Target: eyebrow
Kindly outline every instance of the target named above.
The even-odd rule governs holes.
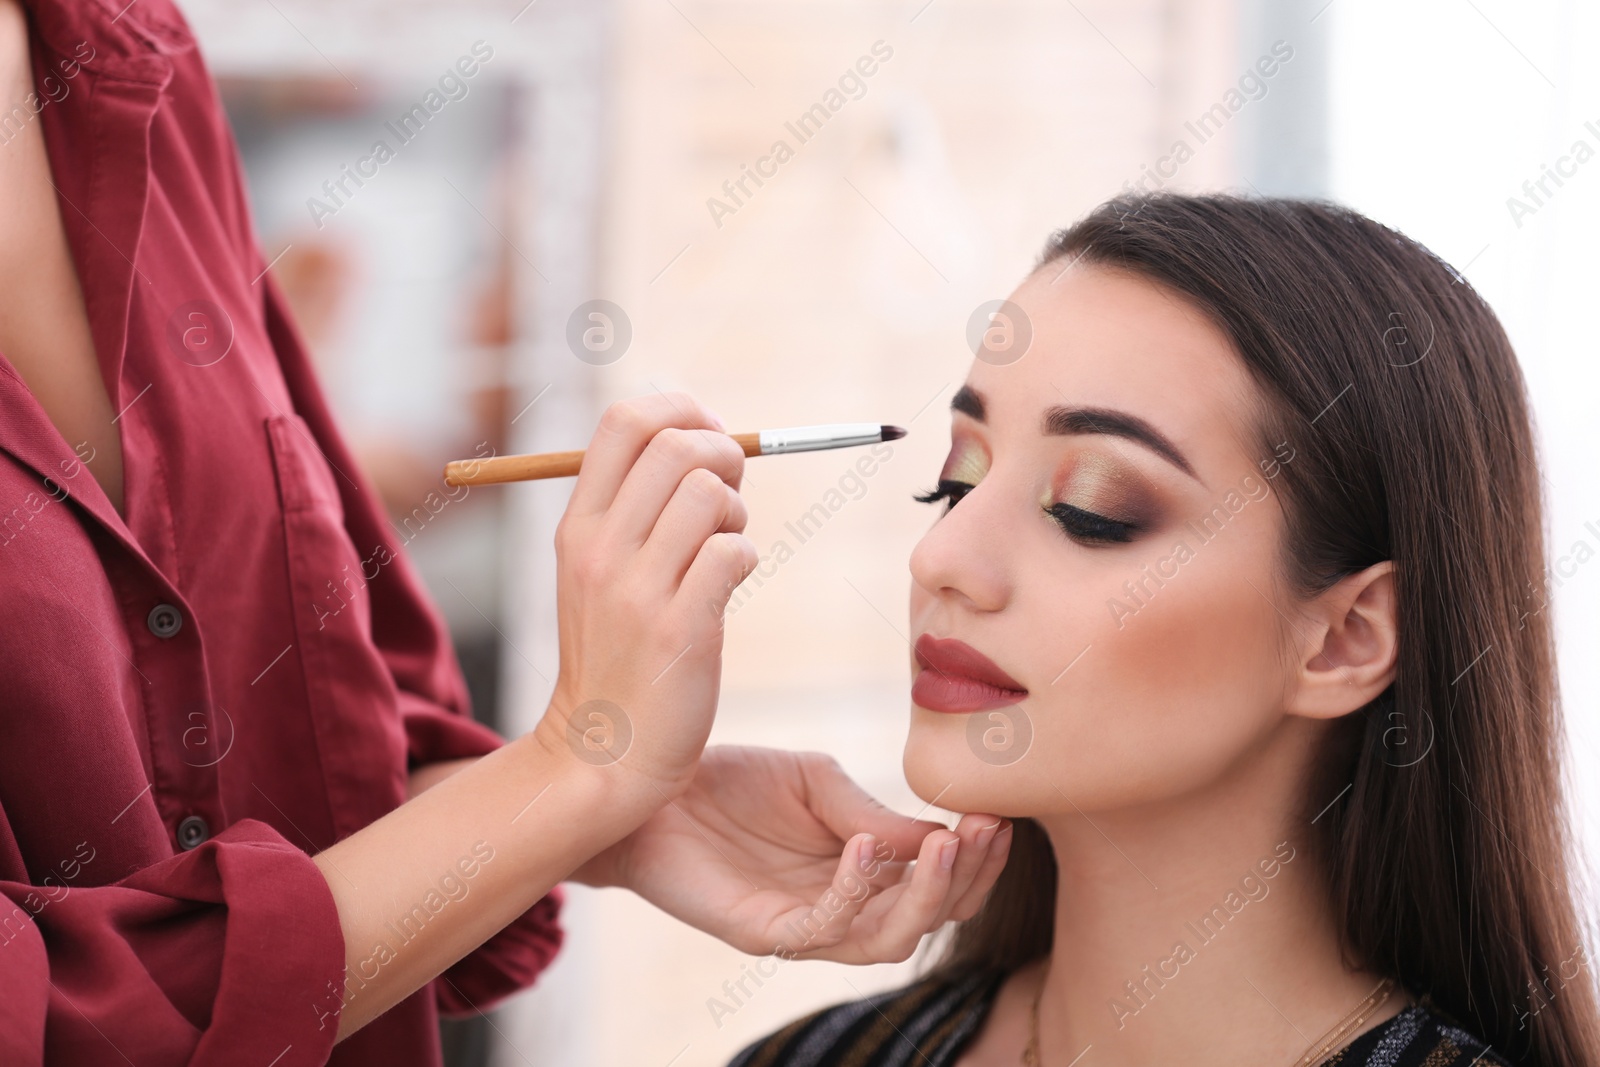
[[[1198,481],[1198,476],[1189,462],[1171,440],[1144,420],[1131,414],[1110,409],[1056,406],[1045,411],[1041,432],[1048,436],[1063,436],[1083,434],[1101,434],[1123,438],[1143,445]],[[980,422],[985,421],[985,403],[981,394],[964,384],[951,399],[951,409],[969,416]]]

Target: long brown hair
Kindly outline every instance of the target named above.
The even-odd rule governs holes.
[[[1330,742],[1328,779],[1307,783],[1302,822],[1324,864],[1347,955],[1354,963],[1392,976],[1477,1033],[1513,1062],[1541,1067],[1595,1067],[1600,1061],[1595,993],[1579,915],[1561,770],[1562,738],[1545,576],[1539,479],[1524,385],[1511,345],[1495,315],[1462,276],[1419,244],[1348,209],[1320,201],[1163,193],[1110,200],[1049,240],[1039,267],[1062,270],[1073,260],[1134,273],[1172,289],[1209,314],[1230,338],[1267,401],[1258,431],[1264,456],[1285,440],[1295,452],[1278,477],[1286,518],[1283,570],[1292,587],[1307,596],[1379,561],[1395,561],[1399,643],[1396,679],[1382,696],[1346,720]],[[1012,969],[1050,952],[1057,878],[1050,843],[1036,823],[1018,819],[1010,863],[979,913],[957,927],[933,970],[947,975],[979,968]]]

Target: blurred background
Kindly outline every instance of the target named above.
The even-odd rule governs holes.
[[[1127,186],[1334,197],[1423,241],[1467,276],[1504,318],[1532,382],[1550,505],[1550,607],[1557,619],[1582,831],[1594,855],[1600,694],[1600,493],[1592,435],[1597,412],[1593,239],[1600,217],[1600,69],[1590,62],[1600,10],[1568,0],[983,0],[387,0],[181,0],[221,86],[246,165],[263,250],[289,295],[343,424],[452,627],[480,715],[508,734],[527,729],[543,709],[555,672],[551,535],[570,482],[444,492],[438,470],[451,457],[582,447],[608,401],[655,390],[690,389],[739,429],[849,420],[896,422],[912,430],[870,478],[849,479],[856,452],[818,453],[750,467],[750,536],[771,560],[737,594],[729,622],[724,697],[713,741],[824,750],[899,811],[924,811],[901,777],[908,668],[905,557],[933,514],[909,498],[934,480],[947,444],[947,401],[969,364],[968,317],[1019,282],[1048,234]],[[453,1065],[721,1065],[742,1045],[812,1008],[904,983],[917,963],[864,969],[787,963],[729,1015],[709,1005],[754,962],[619,892],[568,887],[568,947],[535,989],[485,1016],[445,1027]],[[803,540],[787,526],[822,504]]]

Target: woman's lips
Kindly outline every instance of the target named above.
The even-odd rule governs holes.
[[[1028,691],[984,655],[962,641],[951,639],[939,639],[925,633],[918,637],[914,647],[915,659],[920,668],[913,682],[911,696],[916,705],[937,712],[963,713],[991,709],[1016,703],[1026,697]]]

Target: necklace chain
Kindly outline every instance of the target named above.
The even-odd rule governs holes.
[[[1314,1042],[1293,1067],[1316,1067],[1332,1052],[1346,1043],[1346,1038],[1360,1028],[1389,998],[1395,986],[1394,978],[1385,978],[1369,994],[1338,1022]],[[1024,1067],[1041,1067],[1038,1014],[1044,985],[1042,979],[1030,1006],[1029,1027],[1030,1037],[1020,1059]]]

